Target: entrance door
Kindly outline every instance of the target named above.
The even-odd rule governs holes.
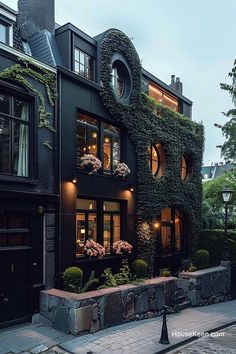
[[[1,271],[0,274],[0,323],[6,322],[22,318],[27,316],[28,312],[28,279],[29,281],[28,273],[28,269],[29,259],[28,250],[16,250],[8,252],[7,250],[0,252],[0,267]]]
[[[0,215],[0,323],[3,323],[26,317],[28,313],[28,308],[29,298],[28,294],[29,290],[29,254],[31,248],[30,246],[29,217],[19,213],[3,212]]]

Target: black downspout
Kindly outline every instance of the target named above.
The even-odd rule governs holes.
[[[57,177],[57,184],[59,192],[59,203],[57,217],[57,228],[56,249],[55,272],[55,287],[57,288],[61,288],[62,284],[62,276],[61,257],[62,253],[61,248],[61,74],[58,70],[57,85],[57,124],[58,122],[57,127],[56,133],[57,137],[57,144],[58,158],[57,163],[58,167],[57,172],[58,170]]]

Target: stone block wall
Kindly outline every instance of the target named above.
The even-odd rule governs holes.
[[[192,306],[198,306],[209,305],[215,303],[226,301],[231,299],[231,281],[230,266],[230,262],[222,262],[222,266],[214,267],[194,272],[183,272],[179,274],[179,277],[186,281],[187,279],[187,289],[186,289],[188,294],[188,298],[190,299]],[[181,287],[181,284],[178,285]]]
[[[75,335],[82,334],[88,332],[92,333],[102,329],[121,324],[130,321],[157,316],[161,314],[164,305],[173,306],[175,301],[173,294],[175,294],[175,282],[177,278],[171,277],[167,278],[159,277],[160,278],[150,279],[139,285],[124,285],[113,288],[98,290],[81,294],[75,294],[55,289],[46,290],[41,292],[40,303],[40,322],[50,326],[65,333],[71,333]]]

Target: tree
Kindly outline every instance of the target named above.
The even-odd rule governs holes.
[[[236,224],[236,216],[234,210],[236,206],[236,169],[235,169],[228,172],[226,172],[221,176],[209,181],[203,182],[203,228],[222,228],[224,221],[224,214],[223,203],[221,195],[221,192],[224,187],[228,187],[234,190],[233,198],[230,204],[229,217],[229,224]]]
[[[222,126],[218,126],[222,129],[222,133],[226,140],[222,146],[221,151],[223,157],[228,161],[232,162],[236,162],[236,61],[235,59],[234,64],[234,65],[231,71],[228,75],[232,78],[232,85],[229,85],[224,83],[220,83],[221,89],[228,91],[232,98],[232,102],[233,102],[235,108],[231,109],[227,112],[222,114],[226,117],[230,119]]]

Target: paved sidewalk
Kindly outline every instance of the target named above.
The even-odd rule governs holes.
[[[196,331],[205,332],[236,321],[236,300],[204,307],[186,309],[177,314],[168,315],[168,325],[170,345],[163,345],[159,344],[159,340],[161,331],[161,317],[129,323],[94,333],[78,337],[67,335],[47,327],[39,326],[33,326],[28,324],[5,330],[0,332],[0,354],[13,353],[17,354],[23,352],[37,354],[42,351],[62,353],[66,351],[77,354],[87,354],[88,352],[98,354],[129,354],[133,353],[138,354],[152,354],[160,352],[164,349],[171,349],[175,345],[184,341],[187,337],[179,336],[179,332],[188,332],[190,336],[195,334]]]

